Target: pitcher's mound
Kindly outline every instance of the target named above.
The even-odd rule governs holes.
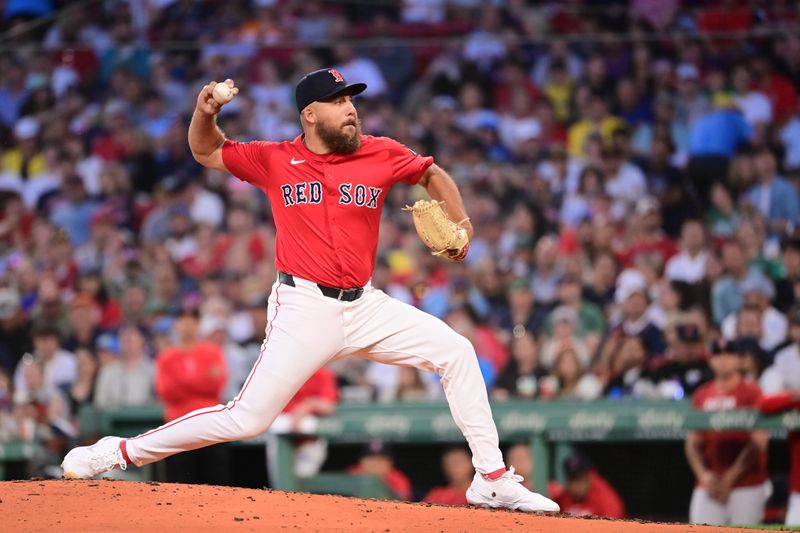
[[[291,530],[296,531],[454,532],[477,531],[515,531],[556,533],[591,532],[623,533],[630,532],[720,532],[721,528],[533,515],[504,511],[495,511],[464,507],[451,507],[261,490],[212,486],[112,481],[33,481],[0,482],[0,513],[3,531],[23,532],[34,531],[80,531],[84,532],[123,531],[166,533]]]

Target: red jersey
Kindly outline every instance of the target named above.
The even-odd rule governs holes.
[[[307,149],[300,135],[293,141],[276,142],[258,141],[243,143],[226,140],[221,154],[226,168],[237,177],[262,189],[269,198],[276,227],[276,269],[325,285],[340,288],[364,287],[371,276],[374,265],[382,206],[389,189],[399,181],[415,185],[433,162],[433,158],[420,156],[396,141],[384,137],[362,136],[360,148],[353,154],[317,154]]]
[[[435,487],[428,492],[422,500],[424,502],[435,504],[454,505],[467,505],[466,492],[467,487],[459,488],[453,487],[448,485],[448,486]]]
[[[800,493],[800,432],[795,432],[788,433],[788,439],[790,458],[790,491],[796,493]],[[770,396],[763,397],[759,406],[762,412],[769,414],[775,414],[785,410],[796,409],[800,410],[800,401],[795,400],[791,393],[781,393]]]
[[[756,408],[761,398],[761,392],[756,384],[742,379],[733,390],[727,392],[720,390],[716,382],[712,381],[701,386],[695,393],[692,400],[694,408],[706,411],[721,411],[739,408]],[[733,465],[740,453],[751,441],[751,431],[706,431],[701,433],[704,462],[713,473],[720,476]],[[767,458],[766,451],[762,451],[759,455],[758,461],[735,482],[734,487],[741,487],[759,485],[765,482],[767,477]]]
[[[200,342],[188,350],[178,347],[168,347],[159,354],[156,361],[155,383],[157,393],[165,407],[165,420],[168,422],[194,410],[219,404],[227,378],[224,354],[217,345],[207,342]]]
[[[281,411],[285,413],[290,413],[300,404],[309,398],[313,398],[324,399],[334,403],[338,400],[338,392],[335,374],[326,368],[321,368],[305,382]]]
[[[590,486],[586,498],[582,501],[575,500],[565,489],[556,486],[550,488],[551,496],[561,508],[561,512],[578,516],[589,515],[614,518],[625,518],[625,512],[624,503],[614,488],[602,477],[595,471],[590,471]]]

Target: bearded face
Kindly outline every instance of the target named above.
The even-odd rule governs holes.
[[[335,124],[331,121],[325,121],[321,120],[316,123],[316,131],[321,140],[335,153],[346,154],[354,153],[360,146],[362,133],[360,120],[354,117],[346,119],[344,123]]]

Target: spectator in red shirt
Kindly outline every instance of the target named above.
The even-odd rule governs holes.
[[[422,501],[430,503],[452,505],[467,505],[466,492],[473,479],[474,471],[469,454],[462,448],[452,448],[445,453],[442,458],[442,470],[448,482],[445,486],[434,487],[425,496]]]
[[[382,441],[376,440],[367,445],[363,455],[357,464],[348,469],[348,473],[355,475],[374,475],[381,479],[392,493],[400,500],[410,500],[412,496],[411,482],[406,475],[395,467],[390,447]]]
[[[687,459],[697,481],[691,500],[689,514],[690,522],[716,525],[733,524],[753,524],[761,522],[768,493],[767,486],[767,448],[768,434],[764,431],[708,431],[702,432],[690,431],[687,435],[685,448]],[[702,386],[694,393],[693,402],[695,409],[707,411],[723,411],[758,406],[761,396],[758,386],[742,377],[740,354],[743,350],[738,342],[716,343],[712,350],[711,366],[714,373],[714,380]]]
[[[625,518],[625,512],[624,503],[616,491],[594,468],[589,460],[583,455],[576,452],[565,459],[563,466],[567,481],[563,488],[557,489],[550,495],[560,506],[563,513],[580,516],[589,515],[616,518]]]
[[[174,420],[194,410],[218,405],[222,398],[222,393],[227,380],[227,371],[223,352],[216,344],[199,340],[199,318],[197,312],[184,310],[174,323],[175,345],[167,347],[158,354],[156,361],[155,384],[157,394],[164,405],[166,422]],[[223,484],[228,480],[228,465],[227,448],[219,446],[212,446],[171,457],[167,462],[167,477],[170,482]]]

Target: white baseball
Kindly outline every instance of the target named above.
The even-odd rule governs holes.
[[[224,82],[222,83],[217,83],[212,92],[212,95],[215,101],[221,105],[227,103],[231,101],[234,95],[232,90],[230,86]]]

